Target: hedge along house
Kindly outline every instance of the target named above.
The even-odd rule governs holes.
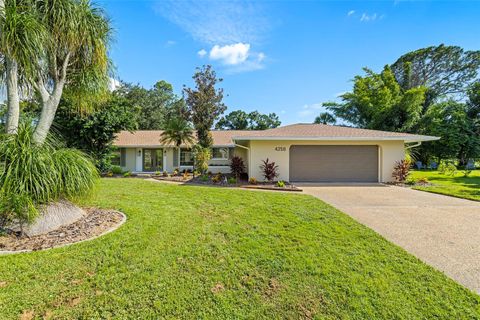
[[[248,175],[262,181],[263,177],[260,167],[263,160],[268,159],[278,164],[279,180],[294,182],[388,182],[392,180],[392,173],[396,162],[405,158],[405,148],[416,146],[425,141],[439,140],[437,137],[336,126],[317,124],[295,124],[262,131],[212,131],[214,143],[213,150],[213,157],[210,163],[210,172],[229,173],[229,160],[234,154],[242,157],[246,165]],[[138,131],[133,133],[121,132],[114,143],[120,149],[121,168],[135,172],[172,171],[176,168],[191,169],[193,165],[192,154],[188,148],[182,147],[178,150],[172,146],[160,146],[161,131]]]

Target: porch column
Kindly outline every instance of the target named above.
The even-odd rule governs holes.
[[[136,159],[136,163],[135,170],[138,172],[142,172],[143,170],[143,152],[142,148],[136,148],[135,150],[136,154],[135,159]]]

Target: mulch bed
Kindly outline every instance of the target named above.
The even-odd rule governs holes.
[[[118,211],[110,210],[106,210],[95,208],[89,208],[85,210],[87,214],[79,220],[69,225],[63,226],[46,234],[30,237],[20,237],[14,233],[7,234],[0,237],[0,252],[33,251],[42,250],[74,243],[93,238],[103,234],[115,228],[124,222],[124,215]]]
[[[231,188],[264,189],[262,190],[285,191],[294,191],[301,192],[301,189],[293,185],[286,182],[284,187],[278,187],[276,183],[266,182],[257,182],[257,184],[249,184],[248,181],[242,181],[238,183],[230,184],[224,181],[218,183],[214,183],[211,178],[213,177],[209,175],[209,180],[203,181],[200,176],[194,178],[190,174],[187,179],[184,179],[183,176],[172,176],[168,177],[158,176],[152,176],[153,179],[162,181],[175,182],[186,184],[195,185],[200,185],[220,187]]]
[[[242,185],[239,187],[250,189],[261,189],[265,190],[284,191],[289,191],[300,192],[303,190],[293,185],[287,184],[286,183],[285,187],[279,187],[274,184],[259,184],[255,185]]]

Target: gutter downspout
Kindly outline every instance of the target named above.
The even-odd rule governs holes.
[[[405,149],[406,150],[416,147],[420,146],[422,143],[421,141],[418,142],[412,145],[406,146]]]
[[[251,173],[250,175],[251,165],[251,157],[250,148],[242,145],[237,144],[234,140],[235,147],[237,147],[242,148],[247,150],[248,166],[248,175],[250,179]]]

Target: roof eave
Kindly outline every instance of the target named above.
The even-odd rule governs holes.
[[[258,141],[262,140],[271,141],[286,141],[290,140],[295,141],[302,141],[300,140],[309,141],[401,141],[410,142],[431,141],[438,140],[441,138],[430,136],[415,135],[411,136],[379,137],[334,137],[314,136],[310,137],[288,136],[243,136],[232,137],[232,140],[237,141],[253,140]]]
[[[126,145],[116,144],[114,143],[113,145],[118,148],[176,148],[176,146],[170,145]],[[235,144],[230,144],[214,145],[211,147],[218,148],[224,148],[228,147],[231,148],[235,147]],[[193,146],[188,146],[182,145],[179,147],[184,148],[192,147]]]

